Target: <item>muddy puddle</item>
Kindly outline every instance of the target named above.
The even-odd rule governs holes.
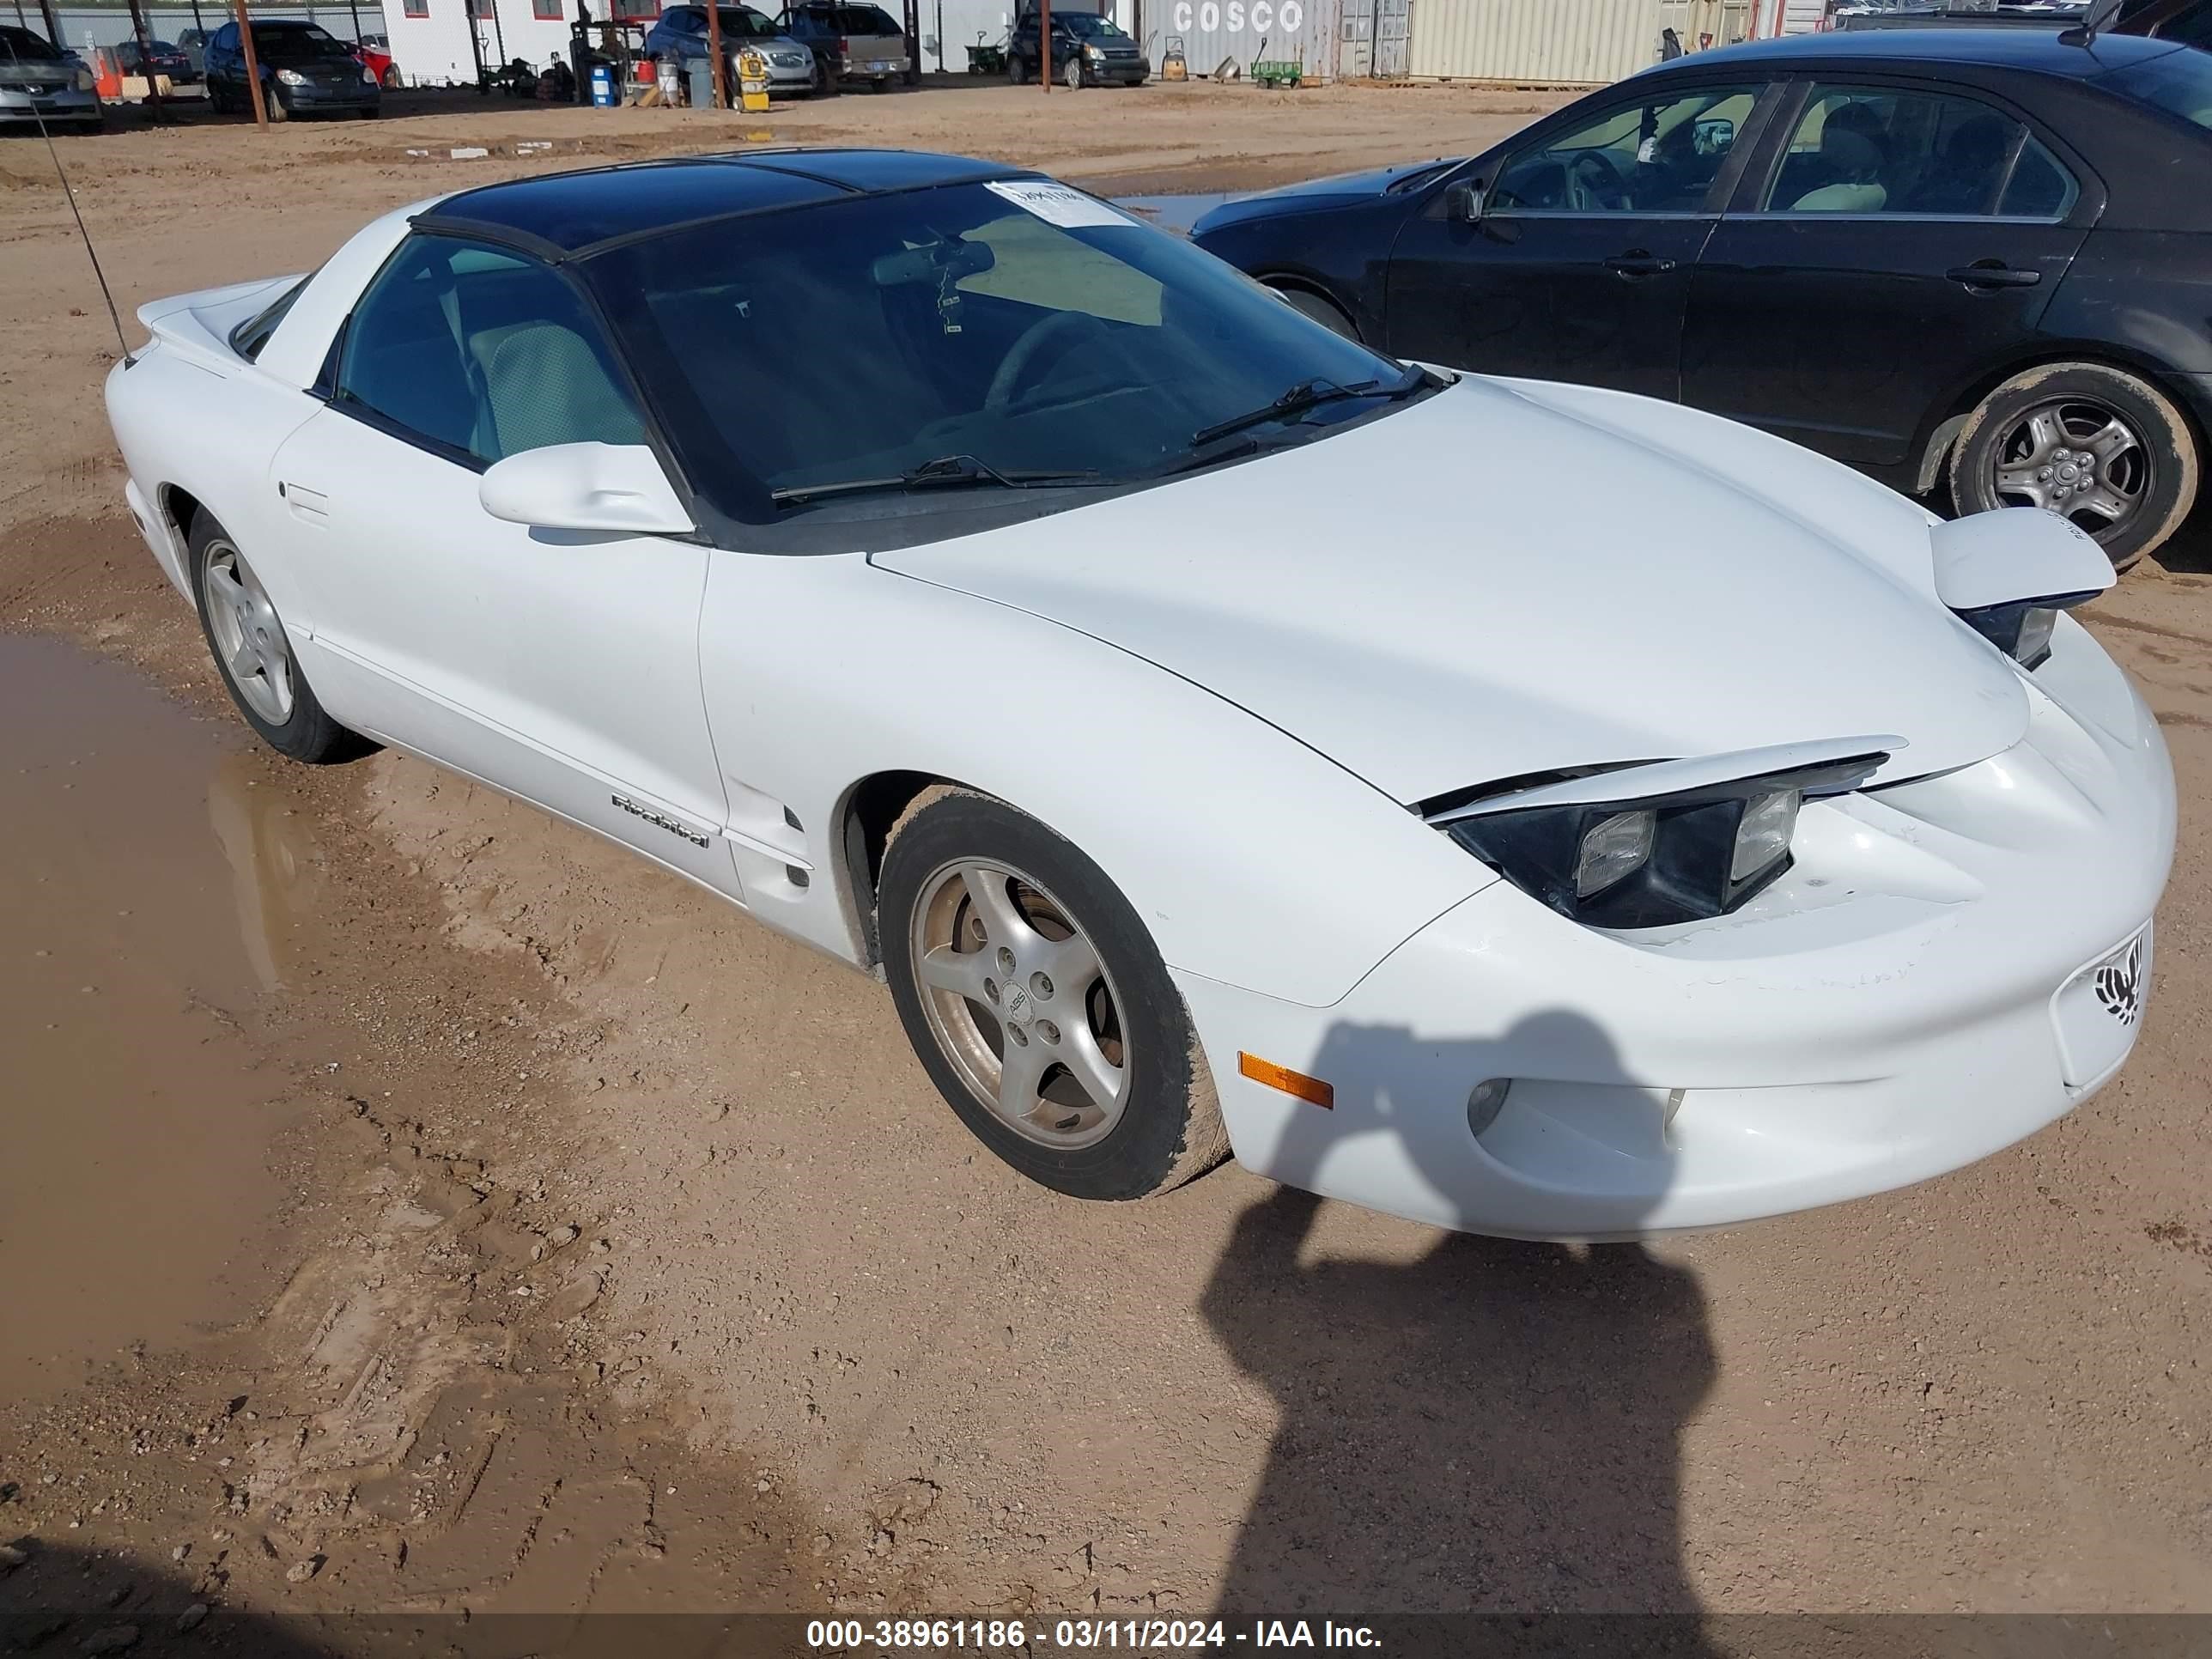
[[[43,637],[0,638],[0,1395],[43,1395],[141,1344],[152,1352],[242,1315],[261,1289],[261,1245],[281,1194],[268,1156],[286,1118],[284,1069],[244,1036],[235,1017],[283,984],[313,885],[307,830],[222,726],[197,718],[132,671]]]

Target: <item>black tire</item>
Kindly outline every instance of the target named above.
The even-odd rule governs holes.
[[[934,1084],[973,1133],[1000,1158],[1033,1181],[1073,1197],[1102,1200],[1134,1200],[1169,1190],[1212,1168],[1227,1156],[1228,1146],[1210,1071],[1195,1038],[1187,1010],[1135,909],[1093,861],[1052,830],[995,799],[957,787],[937,785],[915,800],[890,834],[878,894],[878,938],[893,999],[911,1042]],[[1046,888],[1091,941],[1109,979],[1132,1073],[1121,1115],[1103,1139],[1075,1149],[1044,1145],[1018,1132],[974,1094],[933,1030],[913,957],[915,917],[949,864],[969,860],[1002,864],[1023,872]]]
[[[2196,437],[2187,420],[2161,391],[2134,373],[2098,363],[2080,362],[2041,366],[2014,375],[1990,392],[1968,417],[1952,448],[1948,470],[1954,504],[1961,514],[2027,503],[2000,489],[1997,474],[2018,449],[2018,426],[2039,409],[2058,404],[2081,413],[2067,418],[2085,428],[2101,414],[2124,423],[2140,441],[2123,461],[2120,494],[2134,504],[2124,517],[2113,521],[2084,510],[2067,515],[2100,543],[2117,569],[2124,570],[2168,539],[2186,519],[2196,500],[2202,467]]]
[[[1006,74],[1009,83],[1017,86],[1026,84],[1027,77],[1020,58],[1009,52],[1006,60]]]
[[[379,118],[381,113],[380,106],[361,109],[356,112],[360,119],[369,120]]]
[[[395,91],[401,89],[401,82],[398,71],[395,64],[387,67],[381,78],[380,85],[384,90]]]
[[[1295,310],[1344,337],[1357,342],[1360,339],[1358,330],[1350,316],[1332,301],[1303,288],[1270,283],[1269,287]]]
[[[288,719],[275,725],[252,707],[237,683],[218,643],[210,617],[204,575],[210,549],[232,544],[228,534],[210,514],[197,513],[189,532],[187,568],[195,604],[213,661],[234,706],[259,737],[279,753],[306,764],[328,764],[349,762],[374,752],[379,745],[335,721],[323,708],[292,655],[293,702]]]

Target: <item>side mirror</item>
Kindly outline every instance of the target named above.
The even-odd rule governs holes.
[[[583,442],[546,447],[523,452],[495,463],[481,477],[478,495],[484,511],[494,518],[539,529],[624,534],[689,535],[696,529],[653,451],[645,446]]]
[[[1456,222],[1474,223],[1483,216],[1486,204],[1483,185],[1479,182],[1458,182],[1448,187],[1445,196],[1446,216]]]

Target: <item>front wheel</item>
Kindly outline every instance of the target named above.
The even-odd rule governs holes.
[[[283,623],[245,556],[222,526],[204,512],[195,518],[187,545],[192,586],[205,637],[227,691],[256,733],[289,758],[315,764],[344,762],[374,751],[376,745],[339,724],[326,713],[296,665]]]
[[[2094,537],[2121,570],[2166,540],[2187,516],[2196,499],[2201,464],[2189,422],[2160,390],[2136,374],[2101,364],[2075,362],[2045,366],[2017,374],[1995,389],[1969,416],[1953,448],[1949,471],[1954,504],[1962,514],[2027,504],[2057,512]]]
[[[1357,342],[1359,338],[1358,331],[1351,317],[1330,300],[1302,288],[1269,283],[1269,287],[1291,308],[1342,337]]]
[[[1034,1181],[1073,1197],[1128,1200],[1167,1190],[1214,1166],[1228,1152],[1214,1087],[1184,1005],[1135,909],[1090,858],[1048,828],[999,800],[942,785],[924,792],[892,830],[884,855],[877,916],[887,976],[903,1026],[932,1080],[973,1133],[1005,1162]]]
[[[1009,52],[1006,60],[1006,75],[1010,84],[1018,86],[1025,84],[1027,78],[1023,62],[1019,57]]]
[[[1085,83],[1082,63],[1079,58],[1071,58],[1065,65],[1062,73],[1063,84],[1070,90],[1081,90]]]

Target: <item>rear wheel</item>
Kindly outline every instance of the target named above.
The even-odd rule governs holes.
[[[1303,288],[1270,283],[1269,287],[1295,310],[1343,337],[1356,341],[1359,339],[1358,331],[1350,316],[1333,301]]]
[[[1955,506],[1963,514],[2011,506],[2037,506],[2058,513],[2095,538],[2122,570],[2166,540],[2188,515],[2197,493],[2200,464],[2194,434],[2179,410],[2155,387],[2137,375],[2101,364],[2076,362],[2050,365],[2021,373],[1996,388],[1969,416],[1953,448],[1949,471]]]
[[[331,719],[296,665],[283,624],[244,555],[219,523],[204,512],[195,517],[189,539],[189,570],[204,635],[226,689],[246,720],[266,743],[291,759],[318,764],[348,761],[374,751],[376,745]]]
[[[387,66],[383,74],[380,83],[385,90],[394,91],[400,89],[401,83],[398,71],[395,64]]]
[[[1100,1200],[1138,1199],[1178,1185],[1218,1164],[1228,1151],[1213,1085],[1183,1003],[1136,910],[1089,858],[1044,825],[994,799],[943,785],[924,793],[891,831],[882,872],[878,921],[887,975],[903,1026],[933,1082],[969,1128],[1003,1160],[1033,1180],[1073,1196]]]

